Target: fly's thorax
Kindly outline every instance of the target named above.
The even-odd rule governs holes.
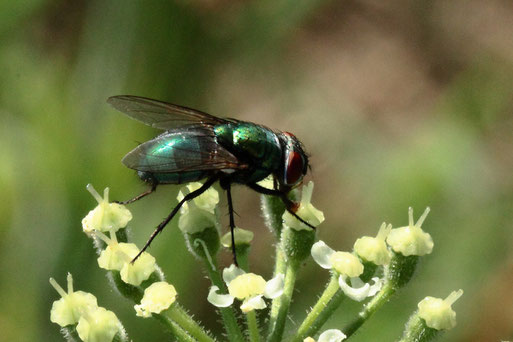
[[[247,122],[234,122],[215,126],[214,130],[219,144],[232,153],[242,162],[248,164],[248,173],[245,174],[250,178],[244,181],[249,182],[257,181],[280,168],[280,164],[282,159],[282,154],[280,142],[276,134],[268,128]]]

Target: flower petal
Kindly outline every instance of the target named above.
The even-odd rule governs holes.
[[[242,312],[246,313],[251,311],[253,310],[262,309],[266,308],[266,304],[262,298],[262,297],[263,296],[259,295],[250,298],[244,301],[240,308],[241,308]]]
[[[347,336],[339,330],[337,329],[331,329],[324,331],[319,337],[318,342],[339,342],[344,340]]]
[[[383,285],[384,281],[384,279],[381,279],[377,277],[373,277],[372,280],[373,282],[374,280],[374,284],[370,286],[370,288],[368,296],[371,297],[373,296],[380,291]]]
[[[245,272],[234,264],[233,264],[223,270],[223,279],[227,285],[233,280],[239,276],[245,274]]]
[[[347,297],[348,297],[356,301],[361,301],[365,299],[365,298],[369,296],[370,288],[370,284],[366,283],[361,287],[357,288],[349,286],[346,282],[346,276],[341,275],[339,278],[339,284],[341,289]]]
[[[336,252],[328,246],[322,241],[320,240],[313,245],[311,249],[311,254],[316,263],[318,263],[322,268],[327,269],[331,269],[332,267],[330,257]]]
[[[228,294],[220,294],[218,293],[219,289],[217,286],[212,286],[210,289],[207,299],[210,303],[217,307],[227,307],[233,304],[234,299],[235,298]]]
[[[264,296],[267,298],[272,299],[276,298],[282,295],[284,290],[284,274],[280,273],[267,282],[265,288],[264,292]]]

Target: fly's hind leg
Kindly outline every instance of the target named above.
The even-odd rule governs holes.
[[[141,199],[147,196],[156,191],[158,183],[154,182],[156,183],[151,183],[151,188],[140,194],[131,199],[124,201],[114,201],[114,202],[119,204],[126,205],[132,203]]]
[[[229,212],[229,221],[231,237],[231,246],[234,264],[238,267],[238,263],[236,254],[236,250],[234,234],[235,225],[234,220],[234,212],[231,193],[231,184],[229,183],[222,187],[226,188],[228,206]]]
[[[170,214],[166,218],[166,219],[159,224],[150,237],[144,246],[138,254],[132,259],[131,263],[135,262],[140,255],[149,247],[151,243],[154,239],[165,227],[172,219],[178,212],[184,203],[197,197],[207,190],[216,181],[218,177],[214,176],[207,179],[205,183],[199,188],[194,191],[187,194],[184,197],[173,209]]]

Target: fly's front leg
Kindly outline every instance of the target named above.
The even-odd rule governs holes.
[[[259,185],[255,183],[247,184],[252,189],[257,192],[265,195],[278,196],[284,204],[287,211],[302,223],[314,230],[317,228],[306,221],[296,214],[299,204],[294,202],[287,197],[287,193],[280,191],[276,189],[268,189]]]
[[[124,201],[114,201],[114,203],[125,205],[132,203],[141,199],[144,197],[145,197],[156,191],[156,190],[158,183],[152,183],[151,186],[151,188],[140,194],[131,199]]]

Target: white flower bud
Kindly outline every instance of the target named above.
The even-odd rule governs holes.
[[[94,295],[81,291],[73,291],[73,280],[71,275],[69,272],[67,277],[68,287],[68,292],[64,291],[56,281],[52,278],[50,278],[50,283],[61,296],[62,298],[54,302],[52,306],[50,318],[51,321],[63,327],[68,325],[72,325],[77,323],[84,312],[90,311],[97,308],[97,300]]]
[[[98,206],[89,212],[86,217],[82,220],[82,224],[84,232],[89,235],[95,230],[103,232],[111,231],[115,232],[121,228],[126,227],[128,223],[132,218],[131,212],[122,205],[115,203],[109,203],[109,188],[105,188],[103,198],[99,195],[91,184],[87,184],[87,189],[98,202]]]
[[[463,289],[458,291],[454,291],[445,299],[430,297],[429,296],[422,300],[418,305],[418,316],[423,319],[428,327],[438,330],[447,330],[456,326],[456,313],[452,309],[451,305],[463,294]]]
[[[175,302],[177,294],[176,290],[173,285],[163,281],[164,282],[155,282],[145,289],[143,297],[140,304],[134,306],[137,316],[146,317],[150,317],[152,313],[159,313],[167,309]]]
[[[431,253],[434,245],[433,241],[430,235],[422,230],[421,226],[427,215],[431,209],[427,208],[418,221],[414,225],[413,216],[413,212],[412,208],[409,208],[409,225],[404,227],[394,229],[388,234],[387,242],[395,252],[400,253],[405,256],[415,255],[418,256],[422,256]]]
[[[354,245],[354,250],[356,254],[366,261],[372,262],[377,265],[384,265],[389,263],[391,259],[391,254],[387,246],[385,241],[392,228],[392,225],[387,225],[383,223],[376,237],[365,236],[361,238],[357,239]]]

